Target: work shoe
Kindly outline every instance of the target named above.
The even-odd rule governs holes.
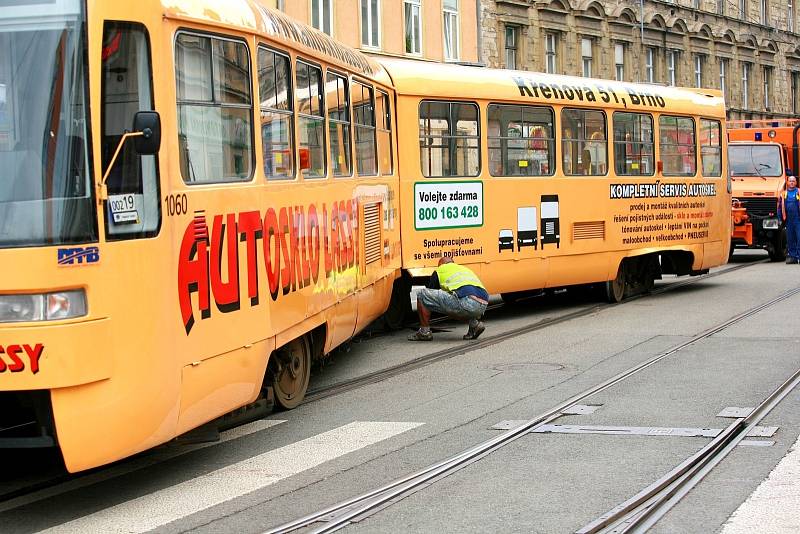
[[[798,259],[793,257],[788,257],[786,260],[786,264],[798,264]]]
[[[418,330],[413,334],[408,337],[408,341],[431,341],[433,336],[431,332],[424,333]]]
[[[468,340],[476,339],[485,331],[485,326],[483,322],[478,322],[474,328],[472,327],[469,328],[467,334],[463,335],[463,339]]]

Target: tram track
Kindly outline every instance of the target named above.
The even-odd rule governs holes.
[[[310,531],[317,534],[333,532],[345,527],[351,523],[367,517],[437,481],[458,471],[526,435],[537,428],[550,423],[562,416],[562,412],[594,395],[614,386],[686,348],[710,337],[780,302],[800,293],[800,287],[795,287],[766,302],[753,307],[722,322],[598,384],[575,395],[522,424],[498,436],[407,476],[389,483],[379,488],[339,503],[304,517],[269,530],[264,534],[280,534],[294,531],[320,523],[324,524]],[[734,422],[713,441],[716,447],[710,447],[710,451],[716,451],[718,447],[730,450],[767,412],[758,409],[750,416]],[[800,370],[777,391],[789,392],[800,379]],[[666,495],[665,504],[678,496],[679,487]],[[659,516],[649,512],[660,508],[648,508],[648,517],[655,521]],[[770,406],[774,406],[780,399],[774,393],[771,397]],[[699,461],[691,464],[701,467],[711,464],[705,462],[699,466]],[[633,498],[640,505],[641,498]],[[639,532],[643,530],[629,530]]]
[[[309,390],[303,403],[310,403],[388,379],[434,363],[479,350],[484,349],[508,340],[549,327],[583,317],[646,297],[665,293],[746,268],[767,262],[769,260],[760,260],[754,262],[742,263],[729,268],[681,280],[648,292],[629,297],[619,303],[594,303],[584,308],[555,317],[549,318],[495,335],[485,337],[479,341],[473,341],[421,356],[399,364],[327,386]],[[507,307],[501,302],[490,307],[490,311]],[[439,325],[448,318],[436,318]],[[523,301],[528,302],[537,297],[530,297]]]
[[[513,338],[572,320],[581,318],[618,305],[609,303],[595,303],[584,308],[555,317],[544,319],[535,323],[467,343],[463,343],[383,369],[324,387],[310,390],[302,404],[311,403],[391,378],[431,364],[464,354],[489,347]],[[73,482],[104,471],[108,467],[101,467],[75,474],[61,473],[43,480],[30,483],[24,486],[0,493],[0,504],[16,499],[23,498],[42,491],[51,490],[62,484]],[[739,264],[703,275],[680,280],[647,293],[629,297],[619,304],[631,302],[647,296],[661,294],[766,262],[766,259]],[[495,310],[508,307],[501,302],[491,308]],[[531,297],[527,301],[535,299]]]

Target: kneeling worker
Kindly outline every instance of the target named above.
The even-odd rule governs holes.
[[[462,339],[477,339],[485,329],[484,323],[479,320],[483,314],[488,304],[488,293],[476,275],[467,267],[456,264],[451,257],[442,257],[439,261],[436,271],[432,274],[428,286],[420,291],[417,298],[417,307],[420,323],[420,329],[408,338],[412,341],[429,341],[433,339],[429,324],[431,312],[437,312],[459,320],[469,320],[469,329]]]

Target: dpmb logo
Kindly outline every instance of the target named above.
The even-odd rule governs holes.
[[[88,247],[58,248],[58,259],[57,261],[59,266],[70,266],[86,264],[94,264],[98,263],[100,259],[99,248],[95,246]]]

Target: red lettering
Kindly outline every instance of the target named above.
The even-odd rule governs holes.
[[[194,320],[192,308],[191,293],[196,291],[198,295],[199,307],[203,318],[210,316],[207,243],[207,228],[204,218],[200,219],[196,218],[194,222],[187,227],[182,240],[178,264],[178,284],[179,302],[185,330],[188,335],[194,324]]]
[[[297,208],[290,208],[289,212],[291,219],[291,224],[289,228],[289,238],[291,254],[292,282],[292,290],[303,287],[302,266],[300,259],[299,238],[299,233],[301,229],[298,225],[298,220],[299,214]]]
[[[6,366],[6,365],[2,358],[0,358],[0,373],[5,372],[7,367]],[[2,354],[5,352],[2,346],[0,346],[0,354]]]
[[[281,208],[279,215],[279,232],[280,246],[283,258],[283,265],[281,271],[281,277],[283,292],[284,295],[288,294],[291,290],[293,283],[293,271],[291,261],[291,252],[286,243],[286,237],[289,232],[289,216],[286,208]]]
[[[23,347],[29,359],[30,363],[30,369],[33,375],[39,373],[39,360],[43,351],[43,344],[37,344],[32,348],[27,344],[22,346]]]
[[[304,208],[301,206],[295,208],[295,230],[300,241],[299,246],[301,253],[301,257],[302,275],[302,279],[304,287],[310,285],[310,271],[308,247],[309,245],[309,237],[306,232]]]
[[[270,294],[273,300],[277,300],[280,278],[279,279],[281,251],[280,248],[280,241],[278,237],[278,221],[277,216],[273,208],[269,208],[265,213],[263,225],[264,231],[263,244],[263,248]],[[274,241],[274,253],[272,244]]]
[[[258,305],[258,284],[257,245],[257,240],[262,233],[262,224],[259,212],[255,211],[241,213],[239,216],[239,229],[246,243],[247,257],[248,291],[248,296],[251,300],[251,305]]]
[[[329,277],[334,265],[334,261],[331,244],[332,229],[330,233],[329,233],[327,205],[323,204],[323,235],[324,257],[324,263],[326,278]],[[335,210],[335,203],[333,207]],[[333,219],[331,218],[331,224]]]
[[[19,345],[11,345],[6,347],[6,353],[12,361],[12,363],[6,367],[12,373],[16,372],[20,372],[25,369],[24,363],[18,355],[22,352],[22,347]]]
[[[223,216],[218,215],[214,218],[211,243],[211,262],[210,269],[212,290],[217,307],[223,312],[231,312],[239,309],[240,295],[238,269],[238,246],[236,220],[234,214],[227,214],[227,223],[223,225]],[[227,242],[227,254],[228,282],[222,282],[222,242],[224,238]]]
[[[319,249],[320,245],[319,226],[315,204],[310,204],[308,214],[308,232],[307,236],[309,251],[309,259],[310,263],[311,277],[316,284],[318,280],[319,270],[319,259],[320,253]]]

